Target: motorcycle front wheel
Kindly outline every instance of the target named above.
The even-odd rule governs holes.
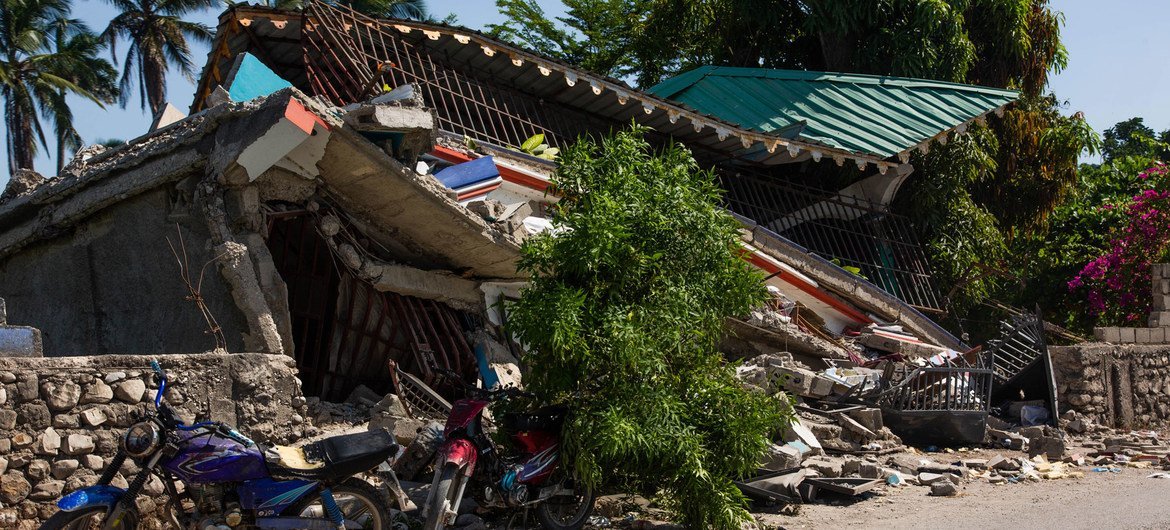
[[[333,496],[346,522],[354,523],[364,530],[391,530],[395,528],[386,508],[391,503],[380,491],[363,480],[351,478],[331,489]],[[318,519],[328,517],[319,497],[314,495],[306,498],[286,511],[287,515]]]
[[[424,524],[424,530],[441,530],[447,527],[444,515],[450,510],[454,509],[455,498],[459,492],[461,481],[465,479],[457,464],[449,463],[444,463],[440,469],[436,469],[435,473],[439,475],[438,481],[434,483],[434,490],[430,492],[425,509],[426,520]]]
[[[547,530],[580,530],[586,523],[594,508],[595,495],[592,490],[586,488],[583,492],[552,497],[541,503],[537,507],[537,515],[542,527]]]
[[[102,506],[95,506],[89,508],[73,511],[59,511],[51,517],[41,526],[39,530],[97,530],[103,528],[104,522],[108,507]],[[122,520],[118,528],[122,530],[135,530],[138,526],[138,517],[135,511],[127,511],[122,514]]]

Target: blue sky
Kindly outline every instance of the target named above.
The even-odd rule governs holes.
[[[1052,5],[1067,16],[1063,36],[1071,58],[1068,68],[1051,79],[1051,87],[1061,100],[1068,102],[1065,113],[1083,111],[1092,126],[1100,132],[1117,122],[1135,116],[1144,116],[1147,125],[1157,130],[1170,128],[1170,99],[1164,95],[1170,83],[1170,48],[1163,43],[1164,21],[1170,18],[1170,2],[1143,0],[1116,0],[1106,3],[1095,0],[1052,0]],[[132,139],[144,133],[152,119],[139,108],[138,93],[126,109],[112,108],[103,109],[83,100],[72,100],[78,129],[87,143],[106,138]],[[476,29],[502,20],[492,0],[429,0],[430,10],[438,16],[456,12],[459,24]],[[74,15],[86,21],[96,30],[102,29],[115,12],[102,0],[77,0]],[[194,91],[193,85],[172,71],[168,91],[169,100],[183,111],[188,110]],[[37,158],[37,169],[46,175],[55,173],[55,162],[44,152]],[[560,14],[565,10],[558,0],[539,0],[549,13]],[[219,11],[210,11],[194,17],[214,27]],[[207,47],[196,47],[195,62],[200,68],[205,61]],[[7,180],[6,169],[0,169],[0,184]],[[49,153],[56,152],[51,143]]]

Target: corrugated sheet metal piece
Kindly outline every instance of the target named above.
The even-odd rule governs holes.
[[[799,138],[829,146],[888,158],[1018,99],[1016,91],[952,83],[886,76],[767,69],[704,66],[653,86],[649,92],[749,129],[770,133],[805,122]]]

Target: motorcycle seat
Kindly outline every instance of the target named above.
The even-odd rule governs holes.
[[[550,431],[560,431],[569,408],[564,405],[553,405],[540,408],[534,411],[521,413],[506,413],[501,416],[501,428],[509,432]]]
[[[399,447],[393,435],[387,429],[378,429],[373,431],[330,437],[299,448],[276,446],[269,448],[265,453],[270,475],[281,478],[294,478],[329,481],[338,481],[369,470],[375,467],[397,453]]]

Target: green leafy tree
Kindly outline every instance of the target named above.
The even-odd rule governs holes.
[[[1144,119],[1138,116],[1116,124],[1104,132],[1102,142],[1102,152],[1103,160],[1107,164],[1117,159],[1128,157],[1135,157],[1149,161],[1158,160],[1166,161],[1170,153],[1165,146],[1170,140],[1170,129],[1159,134],[1144,124]]]
[[[70,71],[71,80],[79,86],[85,88],[104,102],[112,103],[118,95],[117,70],[107,61],[98,57],[104,46],[100,38],[90,30],[88,26],[78,19],[60,18],[53,22],[49,36],[52,41],[54,53],[73,58],[78,67]],[[73,126],[72,110],[66,105],[55,110],[53,114],[54,128],[57,145],[57,172],[60,173],[65,165],[67,156],[81,147],[82,140],[80,135]],[[60,101],[64,101],[67,91],[63,87],[58,89]]]
[[[66,94],[74,94],[100,105],[112,102],[113,90],[99,82],[111,67],[94,55],[97,49],[92,38],[80,32],[62,39],[52,38],[60,20],[69,20],[70,4],[62,0],[0,0],[0,95],[4,102],[4,115],[7,132],[8,170],[33,169],[38,146],[47,147],[46,136],[38,114],[52,121],[56,135],[67,135],[72,129],[72,117],[65,99]]]
[[[762,278],[738,255],[738,223],[718,206],[720,192],[711,173],[701,171],[687,150],[674,144],[655,154],[637,127],[598,141],[583,139],[561,154],[554,184],[562,197],[551,213],[557,234],[532,237],[523,246],[519,268],[533,278],[519,300],[509,307],[509,326],[528,347],[526,385],[551,402],[571,401],[576,409],[565,427],[564,450],[576,477],[594,488],[613,480],[665,494],[690,528],[735,528],[748,517],[743,497],[730,480],[754,470],[772,434],[785,418],[787,403],[742,389],[716,349],[727,317],[744,314],[765,299]]]
[[[1100,164],[1082,164],[1078,173],[1078,184],[1067,198],[1052,211],[1048,230],[1020,237],[1013,244],[1011,255],[1016,256],[1011,268],[1020,274],[1010,282],[1015,294],[1005,298],[1021,306],[1037,303],[1044,312],[1045,318],[1073,330],[1088,333],[1099,320],[1086,309],[1084,292],[1070,291],[1068,284],[1088,262],[1108,251],[1110,241],[1117,229],[1126,223],[1125,208],[1137,194],[1153,186],[1154,180],[1140,178],[1140,174],[1158,161],[1164,160],[1170,144],[1154,139],[1154,131],[1144,125],[1142,118],[1133,118],[1114,125],[1105,132],[1102,153],[1105,161]]]
[[[212,36],[211,28],[203,24],[183,19],[188,15],[217,5],[219,0],[107,0],[118,12],[101,35],[108,42],[112,58],[117,61],[116,43],[122,38],[129,43],[122,61],[123,71],[120,82],[120,104],[125,108],[136,85],[140,98],[140,106],[144,109],[149,108],[151,114],[157,114],[166,101],[166,80],[169,67],[174,67],[186,78],[193,80],[195,69],[188,40],[210,44]]]

